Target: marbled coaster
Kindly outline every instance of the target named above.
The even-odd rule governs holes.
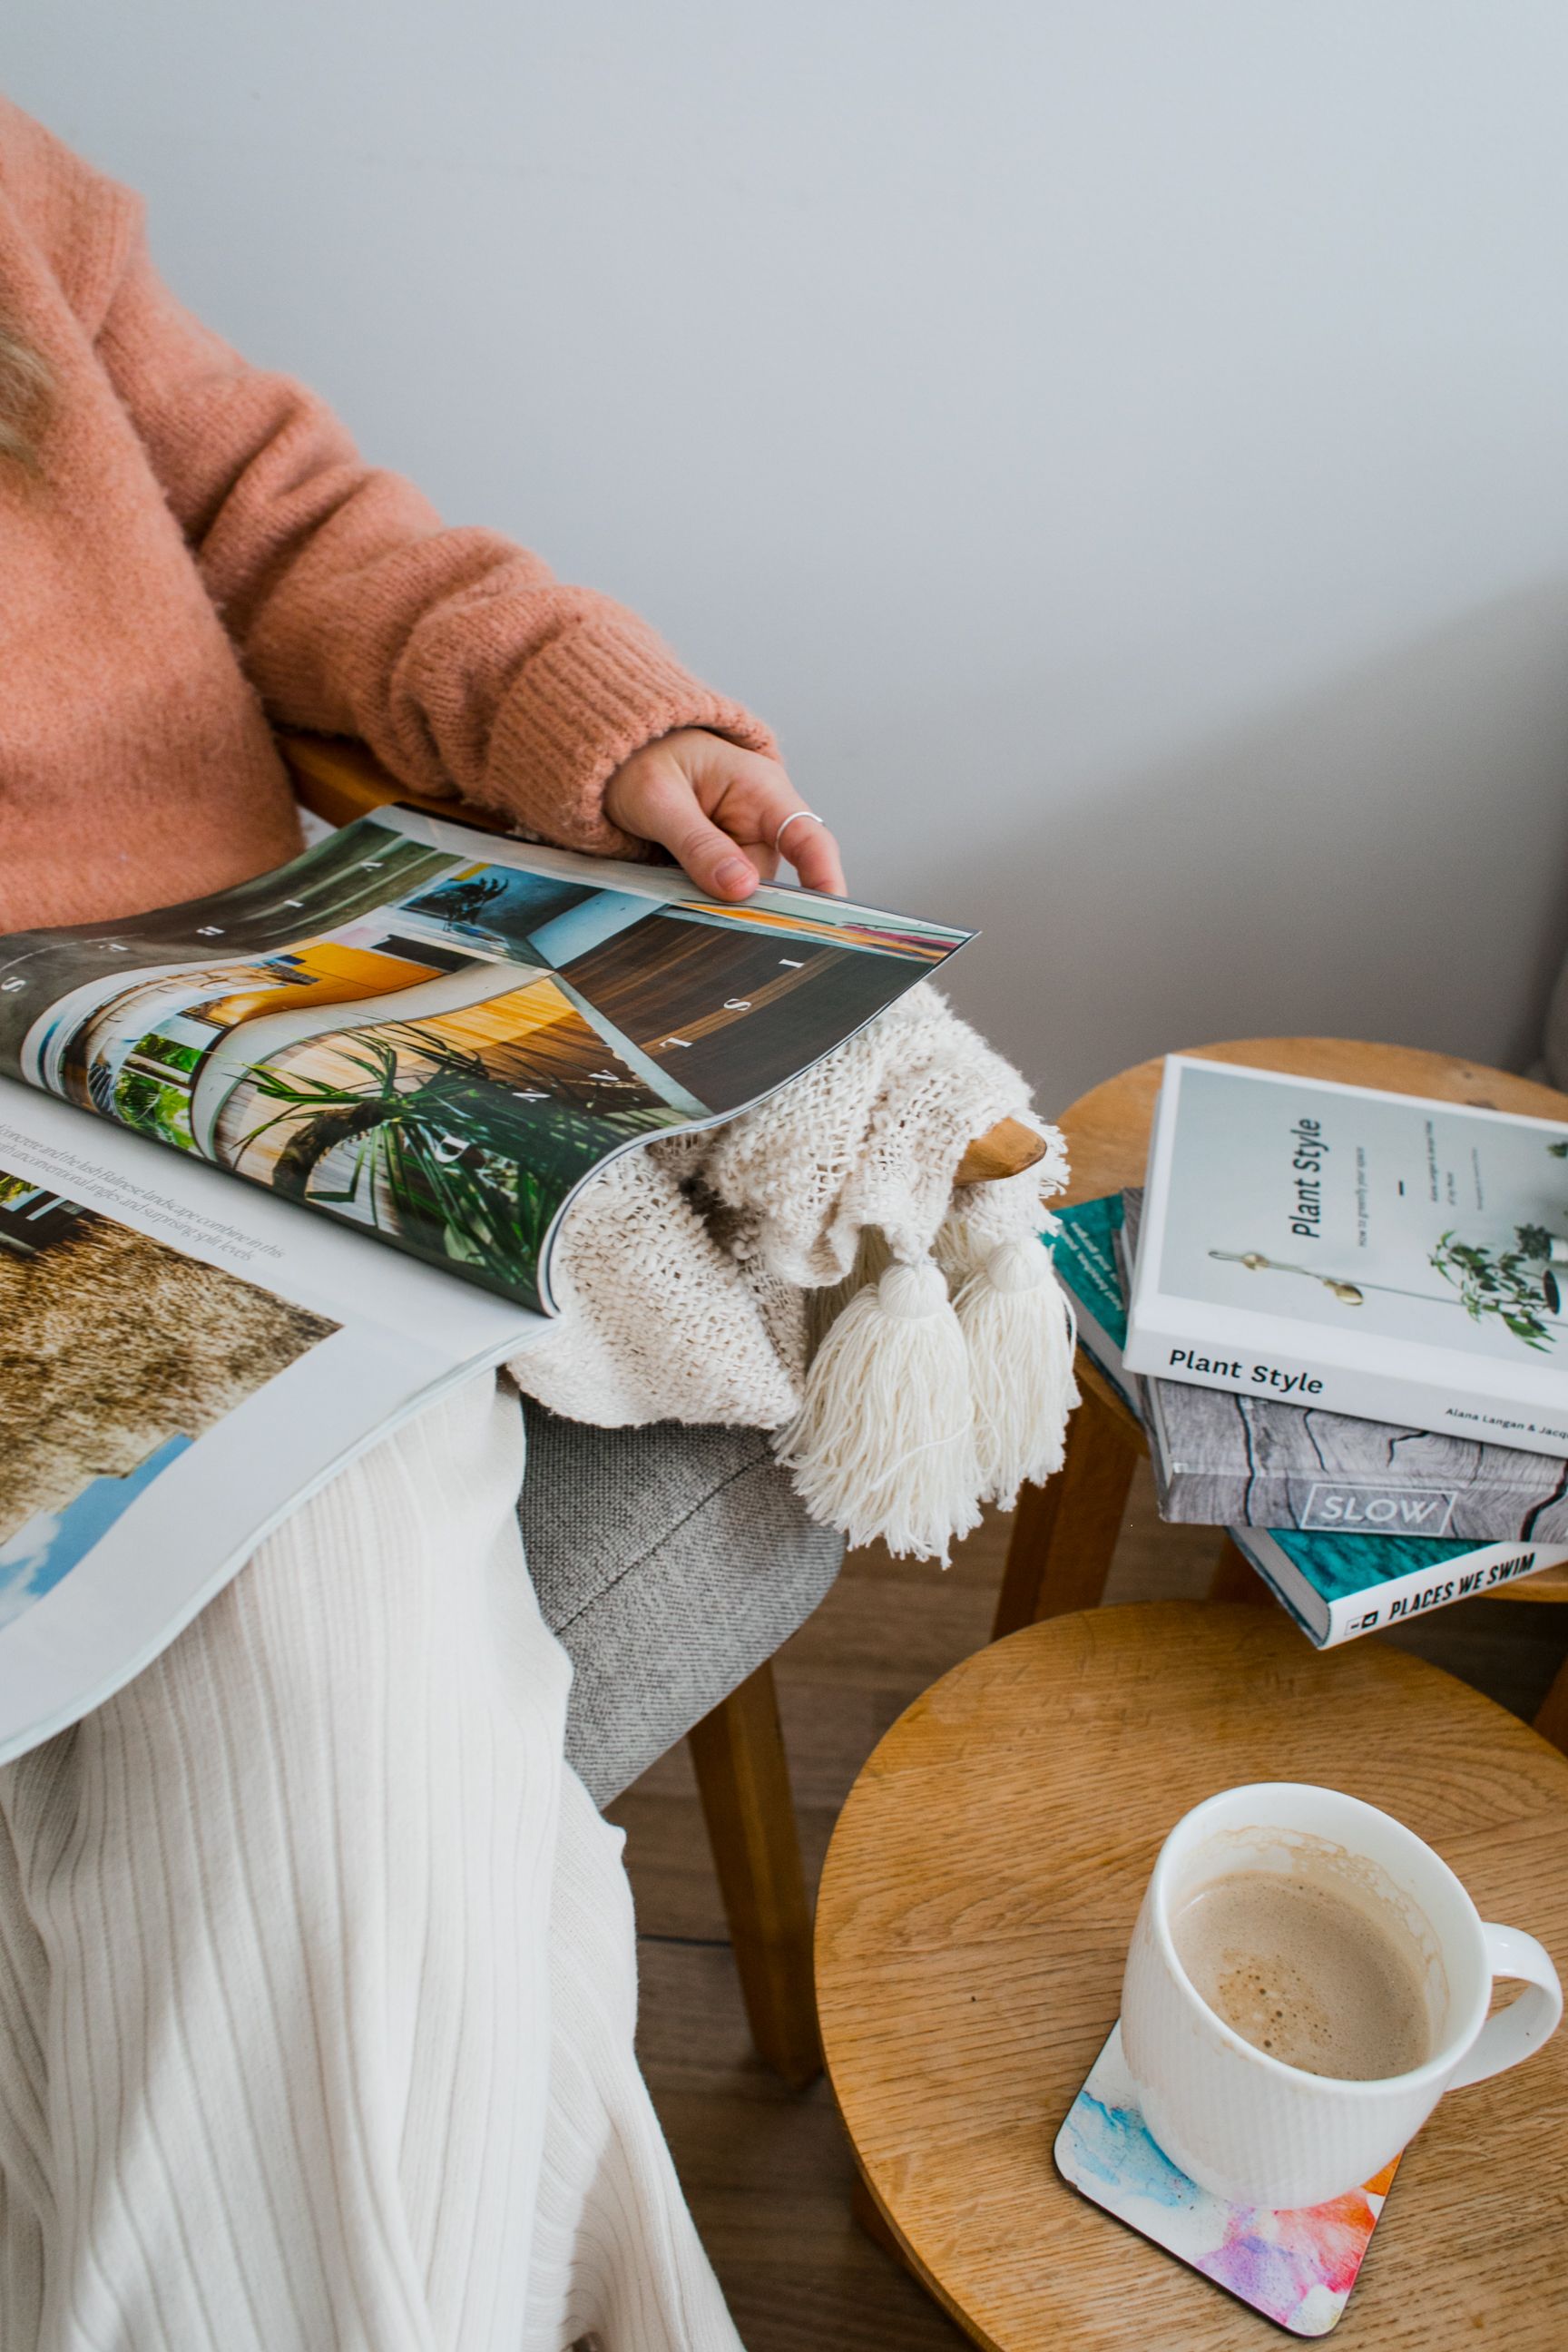
[[[1122,2056],[1119,2024],[1106,2042],[1056,2140],[1054,2159],[1062,2177],[1094,2202],[1262,2314],[1300,2336],[1323,2336],[1336,2326],[1350,2296],[1399,2159],[1363,2188],[1315,2207],[1283,2211],[1233,2204],[1200,2188],[1171,2163],[1149,2134]]]

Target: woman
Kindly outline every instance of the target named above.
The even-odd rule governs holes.
[[[635,1946],[619,1845],[561,1759],[569,1664],[539,1618],[516,1532],[522,1431],[516,1398],[486,1379],[363,1459],[290,1520],[161,1660],[100,1712],[0,1773],[0,2346],[26,2352],[552,2352],[592,2334],[611,2352],[735,2347],[632,2056]],[[269,720],[359,735],[410,788],[459,793],[583,851],[668,850],[705,890],[740,899],[774,870],[778,840],[812,887],[843,889],[834,842],[794,792],[763,727],[688,676],[646,625],[488,531],[445,529],[408,484],[364,466],[329,412],[297,383],[251,369],[173,302],[145,257],[136,201],[0,102],[0,930],[126,914],[238,882],[300,846]]]

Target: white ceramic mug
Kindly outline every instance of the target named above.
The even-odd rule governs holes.
[[[1133,1935],[1125,1973],[1121,2025],[1122,2047],[1152,2136],[1170,2158],[1200,2185],[1236,2202],[1293,2210],[1346,2193],[1373,2177],[1406,2146],[1447,2090],[1483,2079],[1518,2063],[1548,2040],[1563,2014],[1563,1989],[1549,1954],[1531,1935],[1482,1922],[1464,1886],[1439,1856],[1405,1827],[1379,1810],[1342,1793],[1298,1783],[1259,1783],[1222,1792],[1192,1810],[1170,1833],[1157,1860]],[[1226,1872],[1292,1870],[1304,1850],[1352,1859],[1358,1883],[1391,1909],[1424,1973],[1431,2057],[1410,2072],[1380,2079],[1345,2080],[1303,2072],[1249,2044],[1206,2005],[1184,1973],[1172,1937],[1172,1917],[1195,1888]],[[1494,1977],[1524,1979],[1527,1988],[1507,2010],[1488,2018]]]

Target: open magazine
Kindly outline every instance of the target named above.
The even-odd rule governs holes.
[[[219,895],[129,920],[0,938],[0,1761],[83,1715],[154,1657],[295,1503],[440,1389],[544,1336],[552,1246],[576,1192],[609,1160],[655,1136],[726,1119],[805,1071],[940,964],[971,935],[787,887],[765,887],[738,908],[708,900],[675,868],[612,864],[501,838],[455,819],[390,806],[331,835],[282,869]]]

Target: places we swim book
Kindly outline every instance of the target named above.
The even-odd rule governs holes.
[[[1568,1456],[1568,1357],[1558,1267],[1568,1263],[1568,1125],[1185,1057],[1168,1057],[1156,1115],[1125,1356],[1131,1370],[1536,1452]]]
[[[386,807],[331,835],[282,869],[215,897],[126,920],[0,938],[0,1761],[95,1706],[155,1655],[297,1501],[445,1385],[543,1339],[552,1310],[551,1253],[577,1192],[608,1160],[654,1137],[722,1120],[796,1077],[942,963],[971,934],[787,887],[766,887],[738,907],[709,901],[675,868],[587,860],[405,807]]]
[[[1513,1543],[1477,1546],[1442,1538],[1313,1534],[1300,1530],[1235,1527],[1229,1531],[1237,1546],[1316,1645],[1326,1648],[1457,1601],[1475,1598],[1542,1570],[1568,1563],[1568,1547]]]

